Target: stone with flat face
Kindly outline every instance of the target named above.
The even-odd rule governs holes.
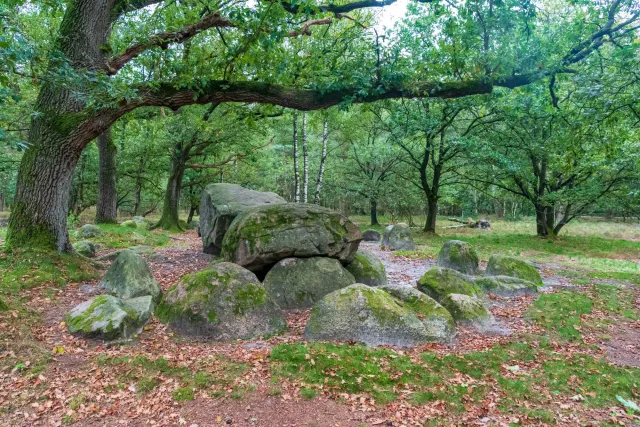
[[[260,206],[267,206],[287,203],[285,199],[274,193],[251,190],[236,184],[217,183],[207,185],[203,191],[201,196],[199,228],[203,243],[203,251],[210,254],[219,255],[221,250],[223,238],[235,217],[248,209]]]
[[[221,256],[225,261],[234,262],[254,272],[263,272],[281,260],[287,258],[325,257],[338,259],[342,264],[347,264],[353,260],[362,237],[359,227],[338,212],[315,205],[290,203],[285,204],[252,208],[237,216],[229,228],[223,240]]]

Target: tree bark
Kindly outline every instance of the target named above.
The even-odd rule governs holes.
[[[96,216],[95,223],[117,223],[117,198],[116,175],[116,160],[117,148],[112,138],[110,129],[99,136],[97,140],[99,155],[98,187],[97,196]]]
[[[328,122],[326,118],[325,118],[323,126],[322,145],[322,152],[316,186],[316,190],[314,200],[314,204],[318,205],[320,200],[320,194],[324,175],[325,167],[325,163],[327,156],[327,150],[328,128]]]
[[[172,170],[167,185],[164,198],[163,209],[161,218],[154,228],[161,228],[170,231],[183,231],[179,223],[179,209],[180,191],[185,170],[184,165],[174,164],[172,163]]]
[[[425,225],[424,232],[429,233],[435,233],[436,231],[437,208],[438,198],[433,196],[427,198],[427,216]]]
[[[145,159],[143,155],[139,162],[139,166],[136,177],[134,193],[134,204],[132,214],[134,216],[138,215],[138,212],[140,208],[141,202],[141,195],[143,184],[143,175],[145,163]]]
[[[293,149],[294,167],[295,189],[295,195],[294,200],[296,203],[300,203],[300,177],[298,161],[298,151],[297,128],[297,111],[293,111]]]
[[[180,144],[175,150],[171,162],[171,171],[166,187],[162,213],[161,219],[153,228],[161,228],[170,231],[184,231],[179,223],[179,204],[183,178],[186,168],[186,162],[188,154],[182,148]]]
[[[377,214],[377,201],[375,198],[371,198],[370,201],[370,218],[371,226],[375,226],[379,225]]]
[[[0,192],[0,212],[3,212],[5,208],[4,195],[4,193]]]
[[[306,112],[303,112],[302,133],[303,164],[303,203],[308,203],[308,194],[309,172],[308,156],[307,135],[307,117]]]

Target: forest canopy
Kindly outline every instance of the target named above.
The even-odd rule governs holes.
[[[321,204],[350,213],[368,213],[374,225],[379,211],[392,216],[426,215],[424,231],[435,232],[437,215],[474,216],[488,213],[503,216],[535,215],[538,235],[554,236],[575,217],[587,214],[637,216],[640,203],[639,180],[640,6],[633,0],[421,0],[409,2],[404,18],[384,26],[382,18],[385,8],[397,6],[395,0],[260,2],[123,0],[11,1],[0,4],[0,207],[12,210],[5,246],[72,251],[67,229],[69,221],[95,206],[97,222],[116,222],[118,216],[159,214],[158,228],[181,230],[179,211],[197,214],[200,192],[207,183],[224,181],[278,193],[289,200]]]

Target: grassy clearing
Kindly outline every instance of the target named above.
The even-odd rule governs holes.
[[[531,318],[549,331],[549,336],[522,336],[508,344],[495,346],[487,351],[442,355],[431,352],[409,355],[389,349],[372,349],[359,345],[339,345],[324,343],[302,344],[284,344],[274,347],[271,358],[274,381],[281,377],[301,382],[303,394],[311,395],[310,390],[371,396],[377,403],[382,404],[401,398],[416,406],[438,401],[446,402],[447,410],[453,413],[464,413],[468,407],[480,404],[496,393],[500,397],[497,408],[506,413],[520,415],[546,423],[554,422],[554,413],[548,408],[551,401],[578,401],[586,408],[604,408],[620,405],[616,396],[638,401],[637,386],[640,382],[640,369],[617,367],[583,352],[560,352],[564,345],[558,345],[549,337],[572,341],[579,340],[585,330],[614,322],[619,317],[634,319],[640,318],[633,304],[633,291],[609,286],[595,286],[587,289],[585,293],[567,292],[541,295],[529,312]],[[597,311],[606,314],[606,319],[588,320],[583,316]]]
[[[555,337],[571,341],[578,341],[582,339],[583,331],[589,330],[597,333],[604,330],[617,319],[626,320],[639,320],[640,318],[634,304],[635,298],[635,292],[631,289],[622,289],[614,286],[596,285],[588,288],[585,292],[567,291],[540,295],[528,310],[528,316],[542,327],[546,329]],[[585,317],[596,311],[608,314],[602,318]]]
[[[156,231],[152,231],[142,228],[134,228],[124,227],[120,225],[109,225],[101,224],[99,226],[103,233],[102,235],[89,239],[97,245],[105,249],[118,248],[125,248],[137,245],[144,245],[154,247],[161,247],[170,242],[170,238],[166,232]],[[75,237],[75,232],[71,232],[73,242],[84,239]]]
[[[105,387],[105,392],[109,393],[127,389],[134,390],[140,394],[146,394],[160,386],[168,379],[175,381],[178,386],[173,390],[173,398],[177,401],[193,400],[198,392],[205,391],[214,397],[228,396],[234,398],[242,398],[247,391],[255,388],[251,384],[243,383],[242,378],[250,368],[248,364],[232,362],[225,358],[220,356],[205,358],[198,361],[196,366],[188,367],[171,362],[163,358],[153,359],[143,356],[105,357],[98,357],[97,364],[104,369],[116,369],[119,383]]]

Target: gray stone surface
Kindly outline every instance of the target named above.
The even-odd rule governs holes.
[[[366,249],[359,248],[355,256],[353,261],[346,266],[347,270],[354,276],[355,282],[365,284],[369,286],[382,286],[387,284],[387,277],[385,268],[380,259],[372,252]]]
[[[363,232],[363,241],[370,242],[380,242],[382,236],[381,236],[380,232],[377,231],[372,229],[369,229]]]
[[[146,261],[138,254],[130,250],[122,250],[107,272],[99,284],[100,287],[110,293],[122,299],[129,299],[142,296],[150,295],[157,304],[162,296],[162,291],[152,274]]]
[[[361,230],[351,221],[337,212],[315,205],[290,203],[249,209],[236,217],[224,237],[221,256],[227,261],[239,264],[252,271],[263,271],[283,259],[292,257],[301,258],[320,256],[338,259],[344,264],[351,262],[362,238]]]
[[[227,341],[238,339],[247,339],[277,333],[286,328],[286,322],[280,308],[268,293],[253,273],[235,264],[223,262],[211,266],[199,272],[185,276],[168,290],[156,312],[159,319],[181,334],[202,339]]]
[[[457,240],[450,240],[445,243],[439,252],[438,261],[438,266],[453,269],[462,273],[472,275],[478,273],[479,258],[474,248],[469,243]]]
[[[75,243],[73,246],[76,252],[81,255],[90,258],[94,258],[96,254],[96,248],[92,241],[87,240],[83,240]]]
[[[327,295],[315,305],[305,328],[305,337],[310,340],[333,341],[352,341],[361,342],[369,346],[386,345],[409,347],[426,343],[433,339],[419,318],[412,310],[401,304],[388,293],[379,288],[369,287],[363,284],[355,284]]]
[[[85,239],[89,238],[93,238],[99,236],[103,234],[102,230],[96,225],[92,224],[84,224],[76,233],[76,237]]]
[[[394,250],[415,250],[415,245],[410,227],[404,223],[399,223],[394,225],[390,225],[385,229],[382,240],[382,245],[385,249]]]
[[[426,272],[417,282],[417,289],[433,298],[439,302],[445,297],[450,294],[463,294],[471,296],[479,296],[483,293],[465,276],[455,270],[441,267],[434,267]]]
[[[324,296],[334,291],[356,283],[353,275],[346,270],[338,260],[324,257],[314,257],[310,258],[287,258],[277,263],[267,274],[263,282],[265,288],[282,309],[311,307]]]
[[[235,217],[246,210],[260,206],[267,206],[286,203],[285,199],[272,192],[261,192],[248,189],[236,184],[217,183],[207,185],[203,191],[201,196],[199,228],[203,243],[203,252],[216,255],[220,254],[223,238]]]

